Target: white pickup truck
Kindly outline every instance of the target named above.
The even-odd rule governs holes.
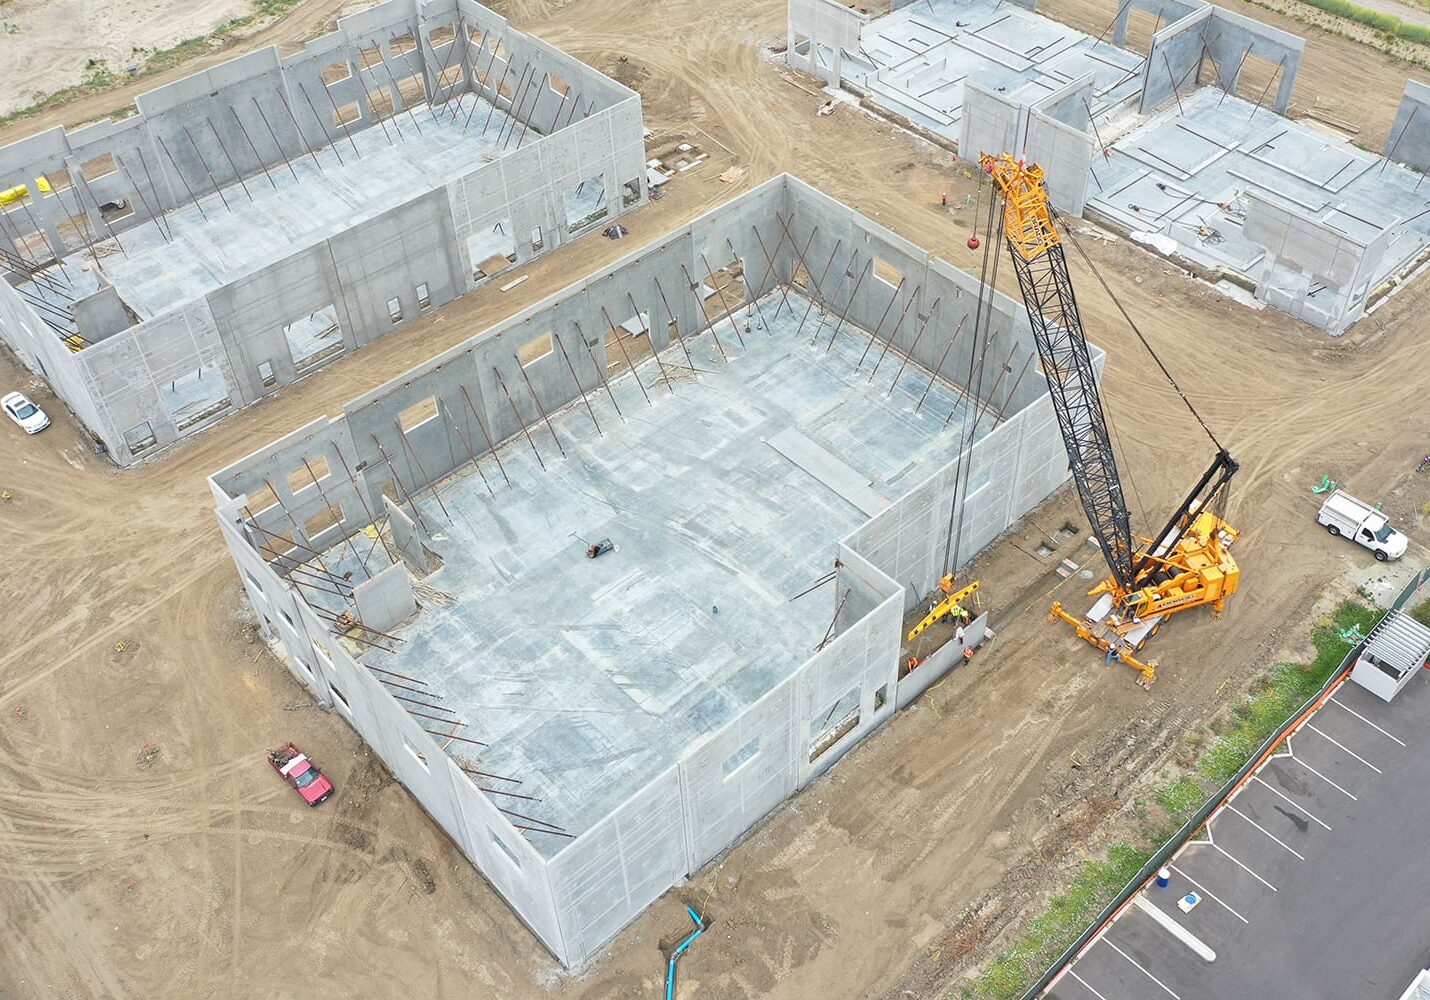
[[[1393,528],[1384,514],[1372,506],[1340,490],[1335,490],[1321,506],[1317,520],[1334,536],[1345,536],[1371,550],[1378,561],[1398,560],[1405,554],[1408,543],[1406,537]]]

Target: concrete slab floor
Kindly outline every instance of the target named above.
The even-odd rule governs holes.
[[[1203,264],[1249,275],[1265,251],[1240,236],[1248,191],[1308,214],[1357,239],[1366,240],[1396,220],[1407,219],[1430,208],[1430,184],[1423,184],[1420,174],[1363,151],[1327,133],[1209,87],[1190,94],[1125,133],[1113,143],[1107,159],[1094,159],[1087,207],[1131,229],[1163,234],[1176,241],[1183,256]],[[1403,270],[1430,242],[1430,218],[1427,214],[1392,239],[1371,286]]]
[[[1136,98],[1140,91],[1138,72],[1143,60],[1138,55],[1037,14],[994,0],[924,0],[869,23],[861,34],[861,52],[845,54],[844,79],[870,92],[875,102],[954,142],[959,139],[964,81],[970,79],[994,91],[1035,101],[1091,71],[1097,75],[1091,112],[1100,116]]]
[[[546,470],[520,434],[499,449],[511,486],[488,457],[481,463],[493,493],[469,467],[438,484],[450,521],[429,492],[416,500],[444,564],[422,582],[451,598],[432,601],[402,628],[394,653],[360,650],[369,664],[420,678],[469,726],[460,733],[491,743],[487,750],[455,743],[449,752],[467,754],[481,769],[522,779],[532,814],[575,833],[588,828],[675,761],[682,752],[777,685],[809,657],[829,626],[837,601],[829,587],[790,602],[833,565],[836,542],[869,516],[845,492],[894,499],[950,461],[973,420],[960,392],[937,380],[919,407],[932,375],[911,363],[891,391],[899,360],[890,353],[871,382],[878,344],[858,368],[870,337],[846,324],[827,348],[837,317],[814,314],[796,331],[808,303],[793,294],[787,310],[776,293],[759,303],[772,332],[752,313],[742,348],[727,320],[716,327],[728,364],[708,332],[687,342],[699,377],[692,377],[679,345],[662,353],[674,394],[665,387],[655,358],[637,367],[650,404],[628,374],[611,382],[623,419],[602,389],[588,396],[602,434],[580,400],[550,418],[566,457],[544,424],[529,428]],[[339,574],[358,567],[352,548],[344,542],[324,554],[328,569]],[[587,545],[609,537],[616,550],[592,561]],[[555,852],[565,841],[532,834],[538,849]],[[996,416],[985,411],[976,435],[992,431]],[[364,553],[375,543],[357,534],[356,545]]]
[[[485,101],[466,94],[434,109],[422,105],[349,136],[338,131],[333,146],[291,161],[292,172],[283,164],[246,179],[247,194],[237,183],[183,207],[166,213],[164,222],[173,239],[168,242],[152,222],[120,234],[123,250],[104,257],[103,268],[125,302],[143,320],[194,299],[299,250],[315,244],[443,184],[540,137],[535,128],[527,130]],[[71,274],[79,271],[88,251],[78,251],[65,261]]]

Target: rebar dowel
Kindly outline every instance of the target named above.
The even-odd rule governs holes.
[[[872,255],[863,269],[861,269],[844,308],[841,312],[836,326],[832,332],[830,339],[826,347],[826,355],[831,349],[836,337],[844,322],[862,283],[863,278],[872,268],[873,260]],[[851,259],[851,265],[857,257],[857,249]]]
[[[404,685],[382,678],[377,678],[380,682],[394,688],[430,696],[440,696],[419,688],[415,688]],[[369,669],[377,669],[370,667],[369,665]]]
[[[522,432],[537,458],[541,469],[545,471],[545,466],[523,419],[510,394],[498,369],[493,365],[493,371],[497,378],[501,389],[520,425]]]
[[[228,109],[238,125],[241,133],[245,139],[257,161],[260,168],[272,187],[277,191],[277,187],[262,158],[235,109],[230,106]]]
[[[421,701],[420,700],[396,694],[391,694],[391,697],[398,700],[423,707],[433,709],[455,715],[456,713],[451,710],[446,709],[445,706]],[[457,720],[452,720],[455,724]]]
[[[603,304],[602,311],[607,323],[633,378],[641,389],[643,395],[648,405],[653,405],[644,386],[640,381],[635,367],[622,339],[620,332],[622,328],[616,326],[612,321],[609,313]]]
[[[778,280],[774,259],[766,248],[757,226],[752,224],[751,229],[757,239],[758,244],[767,263],[767,271],[774,283],[774,287],[780,292],[781,302],[775,309],[774,318],[778,318],[780,308],[788,306],[788,290],[786,285]],[[775,252],[777,254],[784,241],[784,236],[782,235],[776,245]],[[767,323],[767,331],[772,332]]]
[[[579,377],[559,336],[553,333],[552,338],[557,345],[573,378],[574,384],[600,437],[604,435],[595,416],[586,392],[582,388]]]
[[[252,203],[253,199],[251,193],[247,188],[244,180],[231,155],[227,150],[216,127],[210,119],[205,118],[206,123],[210,125],[211,131],[214,135],[226,160],[229,164],[242,190]]]
[[[231,213],[232,209],[222,191],[221,187],[209,168],[186,125],[181,123],[181,129],[190,143],[191,147],[194,151],[197,159],[214,188],[226,210]]]
[[[499,780],[519,785],[524,784],[521,780],[489,772],[485,772],[474,768],[463,766],[459,762],[459,768],[469,774],[474,774],[495,780]]]
[[[572,321],[577,331],[579,339],[585,348],[589,358],[610,398],[617,413],[624,423],[624,417],[615,398],[608,380],[604,362],[598,362],[594,355],[591,345],[586,339],[579,323]]]
[[[528,390],[553,438],[557,444],[559,453],[565,458],[564,449],[544,407],[537,394],[524,366],[521,362],[519,356],[514,354],[513,357],[517,364],[518,369]]]
[[[946,345],[937,367],[932,371],[930,380],[919,400],[915,412],[919,411],[941,370],[954,343],[960,335],[968,317],[966,313],[960,320],[954,334]]]
[[[537,802],[543,801],[540,798],[526,794],[494,789],[478,784],[477,786],[481,791],[491,794],[508,797]],[[469,771],[465,773],[474,773]]]
[[[506,483],[510,486],[510,481],[506,474],[495,444],[486,429],[472,401],[464,384],[458,383],[460,388],[477,425],[481,431],[491,453],[496,461]]]
[[[547,832],[564,833],[565,831],[559,826],[537,818],[528,816],[514,811],[496,807],[500,812],[542,825],[544,827],[550,827],[550,830],[542,830],[536,832]]]
[[[301,455],[300,458],[314,485],[318,490],[320,497],[328,508],[332,509],[333,505],[305,455]],[[344,533],[344,540],[366,575],[368,579],[372,579],[372,574],[362,557],[358,552],[354,544],[350,533]]]
[[[135,192],[166,243],[173,242],[161,223],[160,215],[156,214],[153,208],[143,194],[142,188],[137,184],[127,168],[117,154],[113,154],[115,161]]]
[[[767,335],[772,335],[772,331],[759,303],[759,297],[755,290],[751,289],[748,280],[748,272],[744,265],[744,259],[740,257],[731,240],[727,237],[726,242],[732,254],[732,262],[739,261],[742,267],[742,282],[753,306]]]
[[[334,116],[334,121],[348,139],[356,157],[361,160],[361,154],[346,120],[343,119],[330,90],[325,84],[323,91],[327,97]],[[367,95],[367,89],[361,77],[362,70],[352,61],[353,75],[357,77],[362,88],[366,97]],[[303,86],[300,82],[300,90]],[[335,143],[332,148],[336,149]],[[324,127],[324,131],[326,135],[326,128]],[[387,134],[385,128],[383,133]],[[319,121],[321,127],[321,118]],[[306,91],[304,91],[306,98]]]
[[[370,431],[370,436],[382,457],[384,463],[391,474],[394,487],[399,493],[399,499],[405,501],[413,512],[416,522],[426,531],[425,521],[411,494],[401,483],[398,471],[378,439],[374,433]]]
[[[922,290],[921,285],[916,287],[908,296],[904,306],[899,315],[888,339],[884,344],[879,356],[869,378],[871,384],[873,379],[896,338],[909,309],[917,299]]]
[[[872,334],[870,340],[856,365],[856,372],[862,368],[862,364],[874,343],[878,342],[878,336],[887,317],[904,286],[907,280],[907,276],[901,276],[900,281],[893,294]],[[911,295],[909,301],[913,301]],[[905,310],[908,308],[906,303]]]
[[[698,293],[699,283],[693,280],[682,262],[681,267],[687,282],[690,293],[697,303],[700,313],[706,324],[704,328],[709,330],[722,358],[728,363],[729,359],[715,329],[715,324],[711,322],[705,312],[705,303]]]
[[[796,330],[796,335],[800,334],[809,314],[816,302],[821,303],[821,311],[824,307],[823,302],[825,296],[823,292],[823,280],[834,260],[836,255],[842,246],[842,237],[836,244],[819,278],[815,280],[815,295],[811,297],[806,309]],[[854,257],[851,256],[851,264]]]
[[[417,468],[422,479],[426,482],[428,487],[443,513],[450,522],[451,517],[436,487],[436,482],[428,476],[416,452],[409,440],[398,419],[394,416],[394,425],[411,461]]]
[[[452,419],[444,400],[439,397],[438,402],[439,410],[443,415],[445,423],[450,425],[456,432],[466,451],[473,466],[481,478],[490,495],[494,496],[494,492],[489,484],[473,450],[457,422]]]
[[[712,287],[715,291],[727,319],[731,325],[743,350],[745,346],[737,322],[727,304],[722,290],[715,278],[712,270],[704,252],[702,251],[701,258]]]
[[[340,449],[335,447],[334,452],[343,466],[345,474],[358,497],[369,523],[374,527],[374,531],[382,545],[390,561],[394,563],[397,561],[382,535],[381,529],[377,525],[373,510],[369,506],[364,488],[360,487],[348,466]]]
[[[653,355],[661,372],[661,377],[666,383],[669,392],[673,395],[673,388],[671,382],[655,344],[651,327],[647,319],[642,319],[642,313],[629,290],[626,295],[633,309],[633,316],[640,322],[647,337]]]
[[[654,278],[658,293],[667,312],[668,318],[668,330],[674,327],[676,338],[679,342],[691,371],[698,372],[686,344],[685,339],[679,328],[679,321],[672,311],[658,278]]]

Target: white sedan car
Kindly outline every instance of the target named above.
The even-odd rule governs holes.
[[[50,425],[50,420],[43,410],[20,392],[11,392],[0,399],[0,406],[8,416],[28,434],[38,433]]]

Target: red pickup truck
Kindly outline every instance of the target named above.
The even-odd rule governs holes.
[[[334,790],[333,784],[310,759],[291,742],[287,742],[268,752],[268,758],[271,765],[300,795],[311,806],[315,806],[329,798]]]

